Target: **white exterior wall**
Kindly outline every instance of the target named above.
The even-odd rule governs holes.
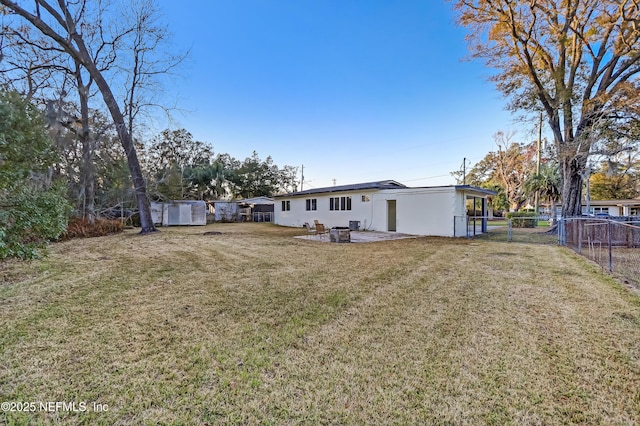
[[[214,220],[217,221],[227,220],[229,221],[236,220],[238,216],[238,206],[237,202],[233,201],[226,202],[224,201],[214,201],[214,207],[215,211]]]
[[[327,227],[348,226],[350,221],[355,220],[360,221],[360,229],[385,232],[389,231],[388,224],[388,200],[396,200],[396,232],[417,235],[452,237],[462,237],[467,235],[466,195],[482,198],[486,195],[472,191],[457,190],[452,187],[414,188],[405,188],[378,190],[351,191],[280,197],[275,198],[274,224],[285,226],[302,227],[305,222],[313,225],[315,219]],[[329,198],[352,196],[352,211],[329,211]],[[306,199],[317,199],[317,211],[306,211]],[[290,211],[282,211],[282,200],[290,202]],[[369,196],[370,202],[362,202],[362,195]]]
[[[151,204],[151,211],[154,224],[162,224],[163,226],[176,225],[206,225],[206,203],[203,201],[185,202],[176,201],[167,203],[153,202]],[[171,222],[169,213],[170,209],[177,209],[179,213],[177,222]]]
[[[305,222],[313,225],[315,219],[327,227],[343,226],[348,227],[350,221],[360,221],[360,229],[363,229],[371,223],[372,218],[373,195],[376,190],[367,190],[365,191],[347,191],[331,193],[313,194],[297,196],[280,197],[276,197],[274,209],[274,223],[281,226],[303,227]],[[338,198],[351,196],[351,210],[330,210],[330,198]],[[317,210],[306,210],[306,199],[316,199]],[[282,201],[290,201],[290,211],[282,211]],[[368,202],[362,202],[362,196],[367,195],[371,200]]]
[[[374,197],[375,215],[371,230],[382,231],[388,231],[388,200],[396,200],[396,232],[418,235],[441,236],[450,237],[454,235],[453,217],[456,209],[456,192],[454,187],[442,187],[438,188],[414,188],[387,190],[380,190]]]
[[[590,206],[592,213],[601,213],[604,208],[604,213],[608,213],[611,216],[623,216],[620,206],[600,205],[596,202],[592,202]],[[587,215],[591,213],[587,211],[587,208],[584,204],[582,207],[582,214]]]
[[[151,202],[150,204],[151,210],[151,214],[153,223],[157,225],[163,223],[163,219],[164,203]]]

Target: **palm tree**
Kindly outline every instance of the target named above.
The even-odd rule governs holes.
[[[529,194],[538,193],[541,199],[548,201],[552,204],[552,208],[553,216],[555,216],[556,208],[556,202],[559,201],[561,194],[561,178],[558,165],[550,163],[541,164],[540,173],[532,176],[525,182],[525,189]]]

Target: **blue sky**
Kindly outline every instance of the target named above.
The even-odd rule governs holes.
[[[305,166],[305,188],[345,184],[394,178],[412,187],[455,184],[449,172],[460,168],[464,157],[475,163],[495,147],[492,135],[498,131],[519,130],[514,119],[504,108],[506,102],[487,79],[491,72],[481,62],[464,60],[468,55],[463,29],[456,27],[450,4],[437,0],[368,1],[362,0],[213,0],[181,2],[160,0],[159,4],[173,34],[176,47],[192,49],[190,59],[174,83],[180,107],[188,111],[176,116],[178,126],[186,128],[196,139],[212,144],[216,153],[228,153],[241,160],[256,150],[262,159],[270,154],[277,165]]]

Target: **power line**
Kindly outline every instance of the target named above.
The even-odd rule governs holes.
[[[447,177],[451,175],[449,174],[446,174],[442,175],[430,176],[428,177],[418,178],[406,180],[399,181],[402,183],[407,182],[411,182],[415,181],[432,179],[442,177]]]

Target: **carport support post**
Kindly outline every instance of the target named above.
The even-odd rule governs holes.
[[[481,199],[481,213],[482,219],[481,217],[482,229],[481,227],[482,233],[487,233],[488,229],[487,224],[487,199],[486,197]]]
[[[473,197],[473,236],[475,237],[477,233],[476,232],[477,212],[476,202],[477,198],[474,196]]]

